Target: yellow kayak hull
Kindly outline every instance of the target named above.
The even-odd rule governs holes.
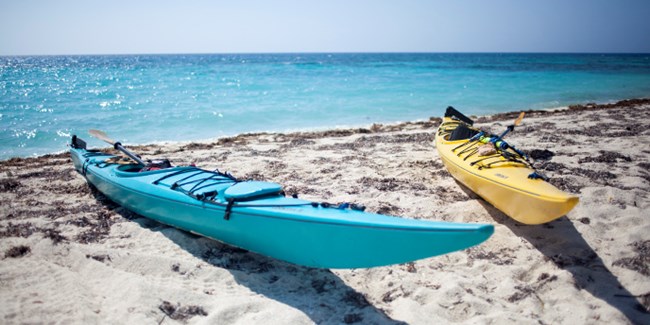
[[[473,152],[470,147],[481,145],[475,142],[469,143],[468,139],[453,141],[449,140],[450,132],[460,123],[446,116],[437,132],[435,141],[438,152],[444,164],[453,177],[498,209],[518,222],[531,225],[547,223],[565,215],[575,207],[579,200],[577,196],[562,191],[551,184],[541,179],[532,179],[528,177],[535,170],[521,163],[513,163],[502,157],[491,159],[502,159],[499,163],[487,168],[480,160],[485,158],[476,154],[467,154]]]

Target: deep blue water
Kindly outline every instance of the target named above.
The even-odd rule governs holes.
[[[505,111],[548,108],[588,102],[609,102],[627,98],[650,97],[650,55],[646,54],[401,54],[291,54],[68,56],[0,57],[0,159],[63,151],[71,133],[86,137],[88,128],[100,129],[126,144],[207,139],[253,131],[281,131],[315,129],[423,119],[441,115],[449,104],[469,114],[486,114]],[[90,144],[101,145],[97,139]]]

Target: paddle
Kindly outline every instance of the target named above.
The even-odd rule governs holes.
[[[103,131],[93,129],[89,129],[89,134],[94,137],[110,144],[117,150],[122,152],[139,164],[144,166],[147,164],[138,157],[123,147],[120,142],[115,141],[108,137]]]
[[[508,126],[506,130],[498,137],[498,139],[502,139],[506,134],[514,130],[514,128],[520,124],[523,119],[525,115],[525,112],[521,112],[517,119],[515,120],[513,124]]]
[[[512,149],[526,159],[527,155],[513,146],[510,145],[502,139],[507,134],[515,129],[515,127],[519,125],[523,119],[525,115],[525,112],[521,112],[518,117],[514,122],[513,124],[508,126],[506,130],[499,136],[495,138],[492,138],[490,142],[494,143],[495,145],[500,141],[506,145],[502,149],[510,148]]]

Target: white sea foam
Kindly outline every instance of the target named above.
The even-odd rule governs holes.
[[[70,138],[71,136],[71,132],[70,134],[69,130],[65,130],[68,132],[66,132],[62,130],[57,130],[56,132],[59,137]]]

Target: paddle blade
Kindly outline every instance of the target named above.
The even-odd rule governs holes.
[[[89,129],[89,134],[94,137],[104,141],[114,146],[114,148],[122,152],[135,161],[139,164],[143,166],[147,164],[143,161],[136,155],[126,149],[118,142],[116,142],[107,136],[103,131],[93,129]]]
[[[514,125],[517,126],[520,124],[523,119],[525,115],[525,112],[521,112],[518,118],[515,120]]]
[[[115,141],[111,139],[102,131],[94,129],[90,129],[89,132],[90,135],[96,138],[106,142],[112,145],[116,144],[115,143]]]

